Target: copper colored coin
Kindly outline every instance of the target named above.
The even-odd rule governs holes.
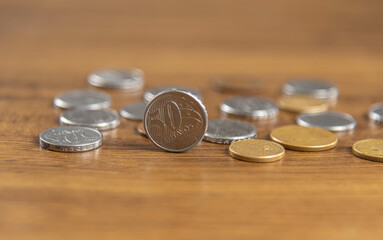
[[[235,158],[241,160],[245,161],[258,162],[272,162],[280,160],[285,156],[285,150],[283,146],[275,142],[266,140],[256,139],[250,139],[248,140],[243,140],[232,143],[229,148],[230,155]]]
[[[361,140],[357,142],[354,144],[352,149],[354,154],[359,157],[365,159],[378,162],[383,162],[383,139],[364,139],[366,140]]]
[[[329,105],[328,101],[309,96],[299,95],[293,95],[291,96],[283,95],[279,100],[278,102],[279,108],[284,110],[287,111],[298,113],[313,113],[322,112],[328,110],[329,106]]]
[[[146,131],[145,130],[144,125],[142,122],[140,123],[136,126],[136,131],[140,134],[146,137],[147,137]]]

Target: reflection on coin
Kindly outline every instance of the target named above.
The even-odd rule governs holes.
[[[369,119],[375,122],[379,123],[383,123],[383,103],[377,103],[372,105],[369,111]]]
[[[345,131],[354,129],[356,125],[356,121],[350,114],[338,112],[328,111],[329,112],[313,113],[305,113],[298,116],[297,121],[298,124],[303,126],[310,127],[317,127],[332,131]]]
[[[223,77],[213,80],[213,86],[217,91],[226,92],[260,92],[263,88],[263,82],[255,78],[249,78]]]
[[[293,80],[289,82],[285,83],[282,90],[284,94],[289,95],[307,95],[315,97],[324,99],[335,100],[338,96],[338,88],[333,84],[329,82],[323,80],[313,79],[296,79],[298,80]]]
[[[200,100],[202,100],[202,95],[200,91],[196,88],[180,87],[173,87],[170,86],[166,87],[162,87],[150,89],[145,92],[143,96],[145,100],[149,102],[155,98],[159,93],[166,91],[173,90],[177,90],[189,93],[193,95],[199,99]]]
[[[337,136],[330,132],[324,129],[311,127],[306,127],[295,125],[289,125],[274,129],[271,133],[270,136],[272,140],[281,144],[288,149],[300,151],[320,151],[327,150],[333,148],[337,145],[338,140]]]
[[[120,125],[120,121],[119,116],[116,111],[111,109],[91,110],[83,110],[73,109],[71,110],[67,110],[63,112],[60,116],[60,124],[64,125],[81,126],[87,127],[96,128],[100,130],[105,130],[114,128]]]
[[[123,107],[120,111],[120,115],[125,118],[132,120],[137,120],[142,121],[143,119],[144,112],[147,105],[147,103],[145,102],[138,102],[136,103],[130,104],[126,106]]]
[[[109,95],[105,93],[99,91],[83,90],[76,90],[67,92],[55,97],[54,101],[54,105],[60,108],[69,109],[75,108],[80,109],[96,110],[99,109],[108,108],[111,104],[111,99]]]
[[[62,126],[53,128],[43,131],[39,136],[39,140],[41,147],[51,150],[55,151],[66,152],[82,152],[92,150],[97,148],[102,145],[102,134],[98,130],[90,128],[85,127],[69,126]]]
[[[146,137],[147,137],[147,134],[146,134],[143,122],[139,123],[136,127],[136,131],[140,134]]]
[[[230,155],[235,158],[241,160],[253,162],[274,162],[282,159],[285,154],[285,150],[283,146],[277,143],[270,141],[266,140],[254,139],[250,139],[248,140],[243,140],[232,143],[229,148]]]
[[[207,113],[205,107],[196,97],[189,93],[176,90],[170,90],[157,95],[149,104],[146,109],[144,115],[144,124],[145,130],[150,140],[157,146],[167,151],[174,152],[183,152],[197,145],[203,138],[207,128]]]
[[[286,95],[283,95],[279,100],[278,102],[279,108],[284,110],[287,111],[298,113],[306,112],[313,113],[322,112],[328,110],[329,106],[329,105],[328,101],[309,96],[299,95],[294,95],[290,96]]]
[[[138,69],[134,69],[116,70],[107,69],[105,70],[99,70],[92,73],[88,75],[88,83],[94,86],[98,87],[102,87],[118,89],[128,91],[136,91],[142,89],[144,84],[144,74],[142,70]]]
[[[276,117],[278,115],[279,111],[278,107],[271,101],[266,99],[259,98],[253,97],[235,97],[224,101],[220,106],[221,112],[225,114],[249,118],[255,120],[271,119]]]
[[[353,146],[353,153],[357,156],[361,158],[373,161],[382,162],[383,162],[383,139],[366,139],[356,142]]]
[[[243,121],[226,119],[217,119],[213,120],[208,120],[208,128],[206,132],[203,140],[210,142],[224,144],[230,144],[235,141],[246,139],[256,138],[257,134],[257,130],[254,126],[249,123]]]

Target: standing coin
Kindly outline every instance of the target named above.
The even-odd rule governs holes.
[[[66,152],[82,152],[92,150],[97,148],[102,145],[102,134],[98,130],[90,128],[74,126],[62,126],[53,128],[43,131],[39,136],[40,146],[49,150],[55,151]]]
[[[373,161],[379,162],[383,162],[383,139],[365,139],[367,140],[363,140],[356,142],[353,146],[353,153],[357,156],[361,158]]]
[[[242,121],[238,120],[222,119],[217,119],[213,120],[208,120],[208,128],[206,132],[203,140],[210,142],[222,144],[230,144],[235,141],[246,139],[256,138],[257,134],[257,130],[254,126],[249,123]]]
[[[207,113],[205,107],[196,97],[189,93],[177,90],[170,90],[157,95],[149,104],[146,109],[144,115],[144,126],[148,137],[155,145],[167,151],[174,152],[183,152],[197,145],[203,138],[207,128]]]
[[[144,94],[143,96],[145,100],[149,102],[154,99],[157,95],[165,91],[174,90],[176,90],[186,92],[191,94],[198,98],[200,100],[202,100],[202,95],[200,91],[196,88],[178,87],[158,87],[160,88],[155,88],[147,90]]]
[[[299,113],[305,112],[306,113],[311,113],[322,112],[328,110],[329,106],[329,105],[328,101],[327,101],[309,96],[299,95],[291,95],[293,96],[284,95],[279,99],[278,104],[281,109],[292,112]]]
[[[120,125],[120,120],[117,111],[110,109],[90,110],[86,110],[70,109],[72,110],[67,110],[63,112],[60,116],[60,124],[63,125],[82,126],[87,127],[96,128],[100,130],[106,130],[114,128]]]
[[[114,70],[101,70],[93,72],[88,75],[88,83],[94,86],[98,87],[102,87],[118,89],[128,91],[136,91],[142,89],[144,85],[144,74],[142,70],[138,69]]]
[[[241,160],[253,162],[274,162],[282,159],[285,155],[285,150],[283,146],[277,143],[270,141],[266,140],[254,139],[250,139],[248,140],[243,140],[232,143],[229,148],[230,155],[235,158]]]
[[[107,108],[111,105],[111,99],[109,95],[105,93],[99,91],[83,90],[76,90],[67,92],[55,97],[54,101],[54,105],[60,108],[69,109],[75,108],[79,109],[94,110],[100,109]]]
[[[377,103],[372,105],[369,111],[369,119],[375,122],[379,123],[383,123],[383,103]]]
[[[284,94],[289,95],[307,95],[319,98],[331,100],[336,100],[338,96],[338,88],[333,84],[329,82],[323,80],[313,79],[298,79],[285,83],[282,90]]]
[[[146,106],[147,106],[147,102],[137,102],[139,103],[134,103],[123,107],[120,111],[120,115],[125,118],[132,120],[135,120],[142,121]]]
[[[298,116],[297,121],[298,124],[303,126],[310,127],[317,127],[332,131],[345,131],[354,129],[356,125],[356,121],[350,114],[338,112],[326,111],[328,112],[314,113],[304,113]]]

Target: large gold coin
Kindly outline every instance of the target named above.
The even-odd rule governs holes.
[[[353,146],[352,150],[355,155],[361,158],[373,161],[382,162],[383,162],[383,139],[367,139],[365,140],[361,140],[355,143]]]
[[[281,97],[280,98],[278,102],[279,107],[284,110],[287,111],[298,113],[313,113],[322,112],[328,110],[329,106],[329,104],[327,101],[309,96],[298,95],[294,95],[290,96],[285,95]]]
[[[338,139],[336,135],[327,130],[319,128],[309,127],[305,127],[297,125],[289,125],[275,129],[271,132],[270,136],[272,140],[281,144],[286,148],[293,150],[302,151],[322,151],[327,150],[333,148],[337,145]]]
[[[281,145],[272,141],[256,139],[251,139],[247,140],[243,140],[232,143],[229,148],[230,155],[235,158],[241,160],[255,162],[272,162],[280,160],[284,157],[285,153],[284,147]]]

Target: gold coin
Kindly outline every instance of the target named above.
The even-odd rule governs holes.
[[[144,128],[144,124],[142,122],[140,123],[136,126],[136,131],[140,134],[146,137],[147,137],[147,136],[146,132]]]
[[[333,148],[337,145],[338,139],[336,135],[327,130],[319,128],[311,127],[305,127],[297,125],[290,125],[276,128],[271,132],[270,136],[272,140],[281,144],[288,149],[300,151],[322,151],[327,150]]]
[[[310,96],[296,95],[289,96],[285,95],[279,98],[278,104],[280,108],[286,111],[294,112],[299,113],[305,112],[306,113],[313,113],[322,112],[328,110],[329,106],[329,102],[322,99],[315,98]]]
[[[230,155],[235,158],[241,160],[255,162],[272,162],[280,160],[284,157],[285,153],[284,147],[281,145],[272,141],[256,139],[251,139],[247,140],[243,140],[232,143],[229,148]]]
[[[383,139],[367,139],[365,140],[361,140],[355,143],[353,146],[352,150],[355,155],[361,158],[373,161],[382,162],[383,162]]]

